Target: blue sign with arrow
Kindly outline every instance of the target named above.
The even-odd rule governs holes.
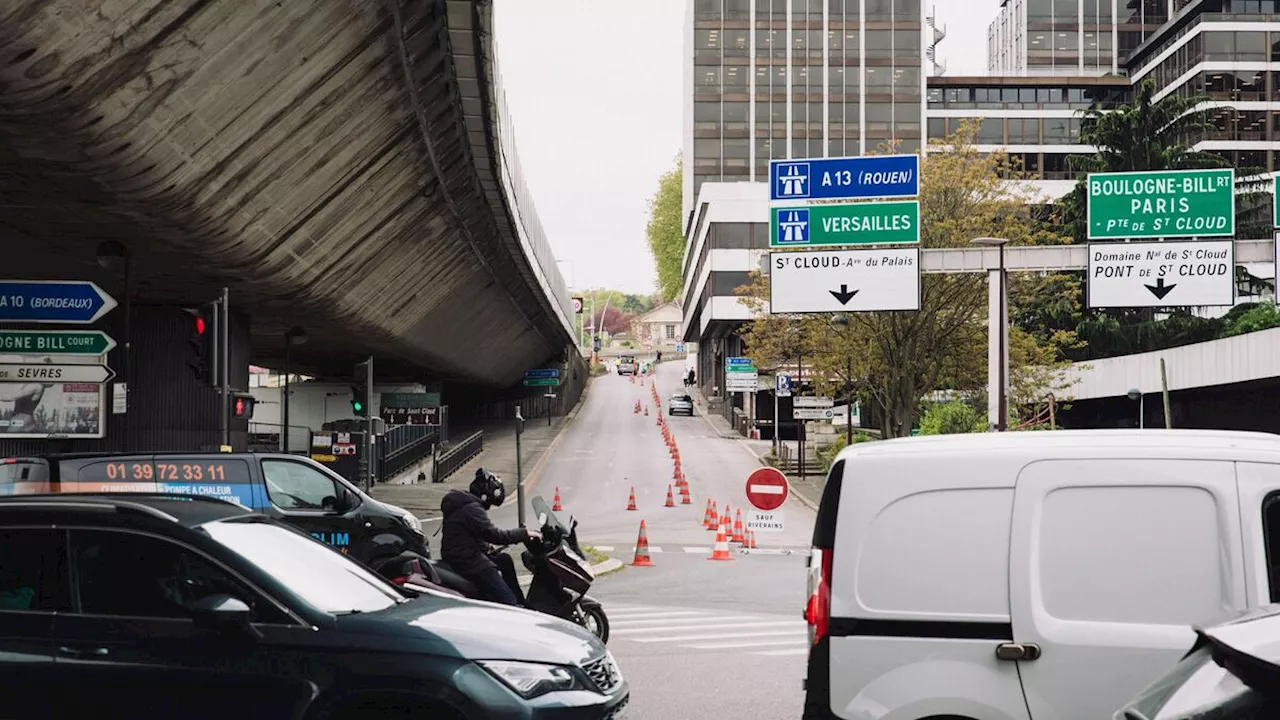
[[[559,369],[551,368],[549,369],[532,369],[526,371],[524,377],[533,379],[540,378],[557,378],[561,375]]]
[[[116,301],[91,281],[7,280],[0,280],[0,322],[19,322],[65,324],[87,324],[95,322],[117,306]]]
[[[770,198],[773,202],[822,200],[913,197],[919,193],[919,155],[889,155],[836,158],[821,158],[790,160],[771,160],[770,165]]]

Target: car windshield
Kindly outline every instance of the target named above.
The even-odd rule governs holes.
[[[355,562],[326,546],[294,531],[256,518],[243,518],[205,524],[200,527],[211,537],[270,575],[309,604],[322,611],[337,614],[374,612],[391,607],[405,600],[393,587]]]

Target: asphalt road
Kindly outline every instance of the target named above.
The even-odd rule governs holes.
[[[586,401],[533,481],[529,496],[542,494],[550,504],[557,486],[565,509],[560,518],[578,517],[580,539],[630,564],[641,519],[645,520],[654,567],[629,567],[600,579],[592,591],[608,611],[614,631],[609,644],[633,688],[629,718],[658,719],[681,717],[783,718],[800,716],[807,639],[801,613],[805,600],[805,561],[814,513],[793,499],[785,505],[785,531],[756,535],[760,550],[748,553],[734,549],[731,562],[708,560],[716,535],[700,526],[708,497],[736,508],[746,507],[745,480],[759,462],[737,439],[721,437],[701,415],[668,417],[691,488],[692,504],[663,507],[673,465],[663,441],[649,385],[612,375],[595,379]],[[664,414],[667,396],[681,388],[679,363],[660,364],[656,378]],[[496,523],[514,525],[514,504],[494,510]],[[629,492],[634,486],[638,510],[626,511]],[[632,412],[636,399],[648,405],[649,416]]]

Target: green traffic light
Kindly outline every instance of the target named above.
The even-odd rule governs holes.
[[[353,401],[353,409],[357,412],[363,411],[363,404],[358,401]]]

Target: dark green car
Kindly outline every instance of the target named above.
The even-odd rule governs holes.
[[[396,587],[333,549],[276,520],[225,501],[188,496],[59,494],[0,497],[0,692],[7,717],[37,717],[292,718],[344,720],[406,716],[440,719],[617,718],[630,692],[611,655],[595,637],[578,626],[541,613]]]

